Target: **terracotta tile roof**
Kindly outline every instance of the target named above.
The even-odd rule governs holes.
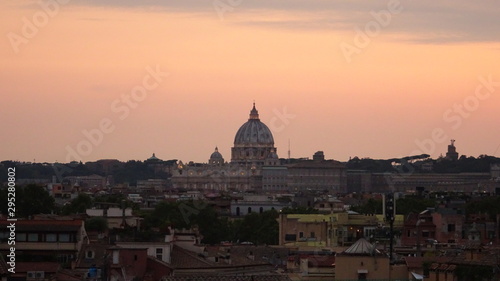
[[[452,260],[452,258],[443,256],[444,257],[418,257],[406,256],[408,257],[404,257],[404,259],[408,268],[422,268],[424,262],[445,263],[447,263]]]
[[[242,276],[240,275],[234,276],[228,275],[230,276],[170,276],[165,278],[165,281],[288,281],[292,280],[287,276],[283,275],[260,275]]]
[[[231,247],[230,251],[231,257],[231,264],[234,265],[264,264],[278,264],[282,261],[286,261],[289,254],[289,249],[283,248],[274,247],[266,246],[242,245],[236,245]],[[249,258],[251,252],[253,260]]]
[[[23,231],[27,230],[34,231],[53,231],[57,230],[58,232],[63,231],[77,231],[81,228],[83,224],[83,220],[19,220],[15,223],[16,227],[16,231]],[[0,220],[0,229],[6,228],[11,222],[4,220]]]
[[[95,243],[89,244],[83,244],[77,261],[77,268],[88,268],[94,264],[99,267],[103,265],[105,260],[107,250],[112,245]],[[87,251],[92,251],[94,255],[93,258],[87,258]]]
[[[437,270],[444,271],[446,271],[448,269],[449,265],[447,264],[442,264],[438,266]]]
[[[456,269],[456,265],[449,265],[448,270],[449,271],[454,271]]]
[[[172,267],[177,268],[190,268],[207,267],[211,267],[216,266],[216,264],[207,260],[203,257],[197,255],[196,253],[188,251],[178,246],[174,245],[171,255],[171,263]]]
[[[442,263],[444,264],[434,263],[428,268],[433,271],[446,271],[448,272],[453,271],[456,269],[456,265],[452,264]]]
[[[189,251],[174,245],[172,253],[172,267],[177,268],[195,268],[218,267],[233,267],[240,266],[281,264],[281,262],[287,260],[289,250],[284,248],[277,248],[266,246],[243,245],[227,246],[209,246],[205,247],[205,252],[207,256]],[[214,262],[210,259],[217,257],[220,262]],[[224,259],[230,259],[230,263],[224,261]]]
[[[8,268],[9,268],[4,259],[3,260],[3,255],[0,255],[0,276],[8,273]]]
[[[60,271],[56,273],[55,278],[58,281],[81,281],[83,278],[83,276],[80,276],[80,275],[73,272],[74,271],[66,270],[60,270]]]
[[[56,273],[60,268],[60,264],[56,262],[16,262],[16,270],[15,268],[16,273],[22,273],[30,271],[43,271],[47,273]]]
[[[316,268],[323,267],[334,267],[335,265],[335,256],[312,256],[308,257],[308,266],[311,267],[318,267]]]

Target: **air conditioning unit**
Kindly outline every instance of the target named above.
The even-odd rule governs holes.
[[[27,274],[27,279],[34,279],[38,280],[46,278],[45,277],[44,271],[28,271]]]

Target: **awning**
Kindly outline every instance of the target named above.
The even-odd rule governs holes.
[[[415,272],[411,272],[412,276],[413,276],[414,280],[424,280],[424,276],[416,273]]]

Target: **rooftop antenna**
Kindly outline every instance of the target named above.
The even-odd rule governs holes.
[[[290,146],[290,138],[288,141],[288,159],[292,158],[291,157]]]

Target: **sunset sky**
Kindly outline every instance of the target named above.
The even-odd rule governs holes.
[[[261,119],[272,130],[279,157],[286,157],[290,140],[292,157],[311,157],[315,151],[323,150],[326,158],[347,161],[350,157],[391,158],[426,153],[435,158],[445,153],[450,139],[455,139],[458,153],[470,156],[485,154],[500,157],[500,3],[496,0],[476,2],[467,0],[426,1],[224,0],[190,0],[178,1],[156,0],[44,0],[40,1],[6,0],[0,2],[0,90],[2,101],[0,116],[0,160],[12,160],[44,162],[93,161],[100,159],[145,160],[154,152],[161,159],[206,162],[216,146],[228,162],[236,131],[247,119],[254,100]]]

